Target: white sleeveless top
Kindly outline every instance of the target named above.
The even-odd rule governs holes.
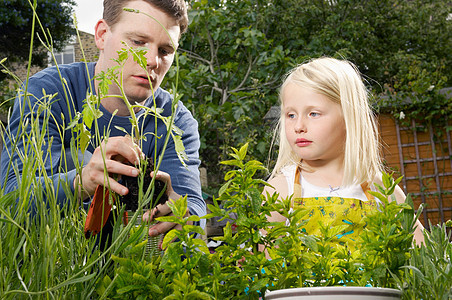
[[[300,183],[302,187],[302,198],[321,197],[336,197],[351,198],[358,199],[364,201],[369,201],[365,194],[361,186],[362,185],[355,185],[343,187],[333,187],[327,188],[314,185],[305,180],[301,173],[300,179],[301,178]],[[296,165],[285,166],[281,171],[286,178],[288,189],[288,195],[292,195],[294,193],[293,186],[295,177]],[[375,190],[372,187],[371,190]]]

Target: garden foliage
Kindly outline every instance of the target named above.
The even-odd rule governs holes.
[[[307,213],[304,209],[290,210],[290,198],[279,201],[276,195],[263,195],[262,190],[267,183],[259,177],[266,170],[258,160],[249,159],[248,144],[232,151],[230,160],[222,161],[229,169],[207,218],[229,219],[231,214],[237,215],[236,219],[227,223],[223,236],[215,238],[223,244],[211,252],[202,238],[203,230],[191,223],[200,220],[197,216],[185,216],[187,201],[185,197],[169,204],[174,215],[158,219],[180,224],[183,230],[172,230],[165,236],[162,246],[165,250],[163,256],[149,256],[146,251],[147,223],[135,228],[136,213],[126,226],[120,221],[124,208],[116,212],[111,246],[100,251],[95,239],[85,240],[83,230],[86,213],[68,187],[63,185],[68,198],[63,207],[57,204],[52,182],[44,167],[46,160],[52,159],[48,150],[52,142],[46,135],[46,126],[53,120],[48,108],[55,95],[46,95],[24,120],[18,134],[10,139],[24,141],[25,149],[20,155],[24,168],[16,190],[7,194],[0,188],[0,299],[30,298],[50,299],[257,299],[270,290],[294,287],[340,285],[366,285],[400,288],[407,299],[431,298],[446,299],[451,296],[451,245],[445,227],[433,227],[430,232],[425,232],[426,242],[422,247],[413,246],[413,233],[416,217],[409,197],[404,205],[389,200],[397,182],[387,174],[375,195],[381,202],[380,211],[366,217],[367,227],[359,243],[360,251],[352,252],[346,246],[332,245],[330,241],[342,228],[322,228],[322,236],[308,236],[302,230],[301,217]],[[209,28],[199,37],[210,38],[215,48],[233,56],[240,52],[240,60],[248,62],[250,73],[240,74],[240,64],[233,61],[217,64],[215,55],[209,60],[212,64],[207,67],[200,65],[186,72],[176,66],[175,73],[186,77],[186,85],[193,84],[192,89],[186,94],[193,98],[197,91],[203,89],[191,71],[197,70],[208,77],[213,92],[221,92],[223,104],[231,113],[224,118],[224,131],[214,131],[216,136],[238,125],[245,127],[258,116],[262,117],[262,109],[256,111],[255,99],[263,99],[268,95],[258,88],[275,84],[267,75],[276,72],[271,63],[287,62],[285,57],[289,52],[280,47],[271,48],[272,41],[266,40],[262,27],[245,26],[246,21],[238,31],[241,38],[223,37],[221,32]],[[81,138],[74,139],[70,150],[75,158],[78,150],[83,151],[89,141],[100,142],[100,136],[90,136],[88,128],[96,125],[100,97],[106,96],[106,86],[113,81],[121,85],[121,65],[130,55],[140,64],[145,65],[143,49],[127,49],[118,53],[118,67],[100,75],[101,87],[97,97],[88,93],[84,111],[72,119],[68,128]],[[229,21],[216,10],[202,11],[201,4],[243,8],[250,2],[242,1],[218,2],[201,1],[194,5],[194,23],[209,25],[204,18],[206,13],[217,28],[227,27]],[[218,113],[206,91],[200,111],[209,117],[200,121],[204,125]],[[171,117],[164,120],[170,137],[178,144],[181,164],[184,160],[183,147],[178,139],[180,131],[173,126]],[[288,219],[288,225],[268,222],[267,217],[272,211],[278,211]],[[131,118],[135,130],[130,133],[137,142],[147,137],[140,129],[138,120]],[[151,200],[152,190],[141,191],[141,208]],[[183,95],[177,94],[177,86],[173,86],[174,106]],[[150,109],[144,114],[160,118],[159,111]],[[231,85],[218,85],[220,78],[226,78]],[[14,161],[6,167],[18,174]],[[237,44],[233,47],[226,47],[222,44],[232,40]],[[189,51],[181,59],[182,64],[187,63]],[[255,15],[257,25],[266,20]],[[256,128],[255,135],[247,135],[260,142]],[[255,73],[253,66],[258,66],[260,71]],[[235,137],[225,140],[233,144]],[[238,9],[237,16],[246,16]],[[81,168],[81,162],[76,162],[77,168]],[[232,130],[233,135],[243,134]],[[211,137],[204,135],[205,142]]]
[[[33,47],[33,56],[30,56],[30,45],[34,42],[39,45],[39,39],[48,34],[47,29],[52,29],[52,43],[54,48],[60,50],[64,47],[74,32],[72,15],[73,11],[73,7],[76,3],[72,0],[35,0],[29,1],[3,0],[0,9],[0,58],[7,57],[9,63],[16,62],[23,64],[31,58],[31,64],[43,67],[48,64],[48,53],[46,47]],[[6,78],[6,74],[0,73],[0,83]],[[40,23],[35,25],[36,30],[32,27],[36,21]],[[35,14],[39,15],[39,20],[35,19]]]
[[[32,189],[23,187],[16,192],[1,196],[1,223],[2,244],[0,248],[2,273],[1,296],[6,299],[29,296],[40,298],[72,298],[87,297],[107,299],[257,299],[267,291],[292,287],[346,285],[368,285],[404,289],[407,300],[422,294],[450,296],[452,273],[450,269],[451,246],[444,227],[425,233],[427,242],[421,248],[413,246],[414,212],[408,197],[406,204],[398,204],[394,201],[388,202],[396,183],[386,174],[383,185],[375,195],[382,201],[381,211],[366,217],[368,226],[363,233],[359,251],[350,253],[346,247],[331,245],[330,240],[341,228],[323,228],[323,236],[308,236],[301,229],[300,219],[306,212],[302,208],[289,212],[290,200],[277,201],[277,195],[265,197],[262,193],[265,182],[254,176],[264,166],[255,160],[246,161],[247,145],[237,150],[233,148],[232,160],[222,162],[235,168],[225,176],[225,183],[214,205],[209,206],[211,212],[207,217],[229,218],[232,212],[238,217],[224,227],[224,236],[215,238],[224,243],[211,254],[201,235],[203,231],[189,222],[200,220],[197,216],[186,217],[186,197],[169,204],[175,216],[159,218],[160,221],[170,221],[182,225],[182,230],[171,230],[163,241],[163,257],[146,255],[145,247],[146,223],[136,228],[117,226],[113,246],[104,252],[99,252],[93,241],[84,239],[82,230],[85,211],[75,209],[60,209],[55,204],[49,211],[42,202],[38,202],[39,218],[31,219],[27,211],[27,202],[23,201],[21,207],[13,205],[18,193],[28,196],[27,191],[43,192],[36,183],[31,182]],[[267,222],[266,216],[276,210],[288,218],[288,224]],[[434,282],[427,291],[417,288]],[[267,260],[266,253],[273,259]]]
[[[444,110],[442,114],[433,118],[450,115],[452,107],[435,98],[441,88],[452,86],[452,25],[449,0],[423,1],[375,1],[256,0],[226,1],[222,0],[197,0],[191,2],[189,31],[181,38],[181,74],[184,79],[179,90],[183,96],[182,101],[190,107],[200,126],[202,160],[209,172],[210,185],[215,187],[216,193],[228,168],[224,166],[218,169],[218,161],[228,159],[228,145],[250,144],[249,156],[263,162],[268,158],[268,146],[271,140],[271,124],[263,118],[271,107],[277,104],[280,85],[286,72],[297,65],[313,57],[328,56],[347,59],[353,62],[364,76],[370,91],[377,96],[388,95],[397,106],[405,99],[414,95],[420,117],[425,111]],[[409,110],[403,106],[393,110],[399,113],[403,110],[408,116]],[[166,79],[171,82],[171,76]]]
[[[182,232],[172,231],[166,241],[177,237],[175,242],[168,244],[163,257],[144,257],[144,263],[132,255],[114,259],[117,263],[115,274],[116,282],[109,277],[104,278],[97,290],[118,297],[133,299],[139,296],[146,299],[257,299],[270,290],[298,287],[325,286],[373,286],[394,288],[404,290],[404,299],[419,299],[420,295],[425,299],[447,299],[451,293],[451,245],[444,226],[425,233],[427,243],[421,247],[413,246],[413,235],[415,222],[421,211],[415,216],[410,197],[403,205],[391,200],[391,195],[398,181],[394,181],[390,175],[385,173],[383,183],[374,194],[382,203],[379,211],[366,217],[367,226],[358,244],[359,250],[350,252],[346,246],[331,245],[331,238],[341,231],[341,227],[323,228],[322,236],[310,236],[303,232],[300,218],[307,213],[303,208],[289,212],[290,200],[278,201],[276,196],[265,197],[261,192],[265,182],[253,176],[262,166],[258,161],[245,161],[247,145],[238,150],[233,148],[232,159],[222,163],[236,167],[226,175],[224,184],[214,205],[209,206],[211,213],[206,218],[217,217],[228,219],[234,213],[238,218],[226,224],[224,236],[215,238],[224,243],[212,253],[208,252],[204,241],[189,236],[194,228],[187,225],[188,218],[183,216],[186,203],[182,199],[173,205],[175,216],[170,219],[186,228]],[[144,289],[151,289],[152,283],[148,283],[149,287],[131,279],[155,278],[152,282],[170,283],[155,289],[153,293],[139,294]],[[288,225],[281,223],[269,223],[266,218],[273,211],[278,211],[289,220]],[[418,286],[429,284],[430,280],[436,280],[436,284],[431,285],[428,290],[418,290]],[[271,258],[266,258],[266,251]],[[130,247],[131,252],[136,248]]]

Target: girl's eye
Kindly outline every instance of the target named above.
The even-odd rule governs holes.
[[[295,118],[295,114],[291,113],[288,113],[287,116],[290,120],[291,119]]]
[[[311,112],[310,111],[309,116],[314,117],[318,117],[320,114],[317,112]]]

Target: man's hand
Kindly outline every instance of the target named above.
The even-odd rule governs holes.
[[[82,169],[81,178],[81,185],[79,175],[74,179],[74,189],[80,188],[83,193],[83,199],[94,194],[95,190],[98,185],[109,187],[113,191],[120,195],[124,195],[128,193],[128,189],[124,186],[118,183],[112,176],[117,175],[126,175],[134,177],[138,176],[139,170],[131,165],[138,165],[140,158],[143,154],[139,148],[128,135],[123,137],[112,137],[105,141],[96,149],[87,165]],[[127,162],[133,164],[128,166]]]
[[[166,193],[168,197],[168,201],[173,201],[178,200],[181,196],[174,191],[171,184],[171,179],[169,174],[161,171],[158,171],[156,175],[152,172],[151,173],[152,178],[155,175],[155,180],[160,180],[166,183]],[[159,204],[151,211],[146,212],[143,216],[143,221],[148,222],[153,222],[156,218],[169,215],[173,215],[171,210],[166,203],[164,204]],[[149,228],[149,236],[157,236],[160,234],[164,234],[174,228],[177,229],[182,229],[181,226],[174,223],[166,222],[159,222]],[[190,215],[188,208],[185,217]]]

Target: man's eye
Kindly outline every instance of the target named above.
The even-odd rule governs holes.
[[[162,48],[160,50],[160,54],[164,56],[171,54],[171,52],[166,49]]]
[[[142,41],[136,40],[132,40],[132,44],[134,44],[136,46],[143,46],[145,43]]]

